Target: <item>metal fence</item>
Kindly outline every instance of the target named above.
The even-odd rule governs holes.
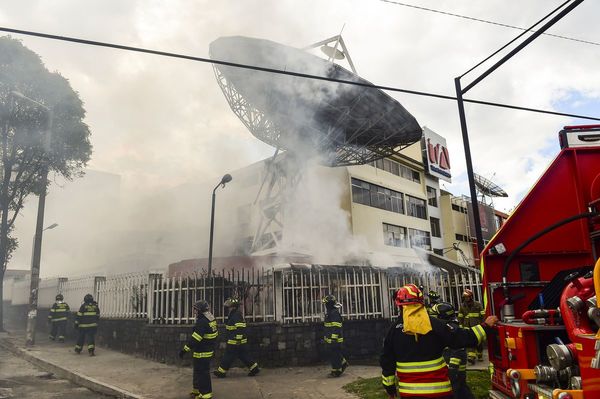
[[[369,268],[340,266],[336,267],[309,266],[302,268],[293,268],[279,272],[282,274],[283,312],[281,319],[284,323],[292,323],[322,320],[324,309],[321,299],[328,294],[333,294],[343,305],[343,312],[345,317],[351,319],[359,319],[383,317],[382,295],[383,291],[382,285],[385,275],[382,271]]]
[[[182,324],[193,323],[195,319],[192,307],[197,300],[203,299],[208,301],[216,318],[222,322],[225,318],[223,303],[226,298],[234,296],[240,299],[242,312],[248,322],[259,322],[302,323],[322,320],[324,311],[322,299],[327,294],[334,294],[342,304],[342,314],[345,319],[392,318],[396,313],[392,296],[398,288],[409,283],[422,285],[425,292],[436,291],[442,299],[458,306],[464,289],[469,288],[474,292],[476,300],[481,301],[481,285],[479,271],[475,269],[461,268],[449,271],[430,268],[426,272],[410,266],[381,269],[371,267],[304,265],[293,264],[286,267],[275,269],[244,269],[221,271],[210,276],[205,274],[171,277],[149,273],[108,276],[90,276],[73,279],[59,278],[41,280],[39,295],[39,307],[50,307],[57,293],[61,293],[75,311],[82,302],[84,296],[89,293],[98,301],[102,317],[147,319],[152,324]],[[28,304],[29,280],[14,281],[12,295],[12,304]]]
[[[101,312],[104,317],[120,318],[146,318],[148,305],[148,292],[150,281],[152,275],[143,273],[109,276],[105,278],[96,279],[94,294]]]
[[[196,274],[187,276],[167,277],[156,275],[151,276],[148,294],[148,318],[151,323],[168,324],[181,324],[195,322],[192,305],[199,300],[207,300],[212,306],[212,311],[215,317],[222,322],[225,318],[223,303],[229,297],[238,297],[241,302],[241,309],[248,322],[275,321],[275,307],[276,303],[273,280],[273,270],[255,269],[247,270],[240,270],[222,271],[211,276]]]

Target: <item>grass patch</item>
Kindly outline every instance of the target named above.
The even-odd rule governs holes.
[[[348,384],[343,387],[347,392],[356,394],[360,399],[387,399],[388,397],[381,384],[381,378],[379,377],[366,379],[360,378],[353,382]],[[490,386],[489,372],[485,371],[474,370],[467,372],[467,381],[470,388],[476,399],[487,399]]]

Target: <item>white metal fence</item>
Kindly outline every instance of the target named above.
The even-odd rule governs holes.
[[[234,296],[241,300],[241,309],[248,322],[275,321],[275,294],[273,290],[273,270],[243,269],[239,270],[223,271],[210,276],[194,274],[188,276],[166,277],[159,275],[151,276],[148,298],[148,317],[150,322],[162,324],[178,324],[194,322],[192,305],[199,300],[207,300],[212,306],[212,312],[217,319],[223,321],[225,317],[223,306],[225,299]]]
[[[425,292],[436,291],[444,301],[448,301],[458,306],[464,289],[469,288],[475,293],[475,299],[481,301],[481,285],[479,273],[476,269],[463,268],[452,271],[432,269],[424,273],[410,267],[400,267],[388,269],[378,269],[370,267],[303,265],[292,264],[288,267],[276,269],[243,269],[218,272],[209,277],[205,274],[195,274],[187,276],[167,277],[160,274],[128,274],[109,276],[91,276],[72,279],[60,278],[41,280],[39,298],[39,307],[50,307],[57,293],[62,293],[73,310],[78,308],[86,294],[92,294],[99,304],[102,317],[147,319],[152,324],[183,324],[195,322],[192,307],[197,300],[204,299],[210,303],[215,317],[222,322],[225,317],[223,303],[226,298],[234,296],[240,299],[244,316],[248,322],[264,322],[301,323],[322,320],[324,309],[321,299],[328,294],[334,294],[342,304],[342,313],[345,319],[391,318],[397,313],[394,307],[393,294],[398,288],[409,283],[422,285]],[[12,304],[27,304],[29,300],[29,280],[15,280],[11,289]]]
[[[151,276],[146,273],[139,274],[128,274],[111,276],[104,278],[96,279],[95,288],[93,294],[97,301],[102,317],[123,318],[147,318],[147,301],[148,297],[149,283]]]

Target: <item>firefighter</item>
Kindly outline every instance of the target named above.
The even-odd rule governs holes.
[[[70,309],[69,305],[65,302],[62,294],[58,294],[55,298],[56,302],[52,306],[49,313],[48,317],[48,321],[51,325],[51,331],[48,337],[52,340],[58,339],[58,342],[64,342],[66,326]]]
[[[428,302],[426,307],[427,309],[428,314],[436,316],[434,315],[433,309],[434,305],[440,303],[440,298],[439,294],[435,291],[432,290],[427,294],[428,298]]]
[[[227,372],[236,358],[238,358],[249,368],[248,376],[256,376],[260,371],[257,363],[251,360],[248,354],[247,347],[246,324],[243,315],[239,309],[240,301],[236,298],[229,298],[225,301],[224,306],[228,311],[228,317],[226,321],[227,339],[227,345],[220,366],[214,371],[214,375],[220,378],[225,378]]]
[[[465,348],[456,349],[446,348],[443,354],[444,359],[448,367],[449,378],[452,386],[453,395],[454,399],[475,399],[467,384],[466,378],[467,356]],[[444,322],[453,324],[458,327],[458,322],[454,305],[444,302],[433,305],[433,315]]]
[[[97,330],[100,313],[98,305],[94,300],[92,294],[85,294],[84,301],[76,315],[75,328],[78,332],[78,338],[74,349],[77,354],[81,353],[85,341],[87,341],[88,347],[87,345],[89,356],[95,356],[95,335]]]
[[[437,398],[452,399],[452,387],[448,377],[448,368],[443,358],[443,352],[446,347],[457,348],[476,345],[484,340],[488,329],[498,321],[496,316],[489,316],[485,322],[470,329],[462,329],[453,324],[429,317],[424,306],[423,293],[413,284],[408,284],[398,290],[395,296],[395,303],[399,310],[399,317],[396,323],[392,325],[384,341],[380,362],[382,369],[382,384],[391,399],[397,396],[419,398]]]
[[[469,289],[465,289],[462,295],[463,302],[462,303],[459,310],[458,319],[460,326],[464,328],[468,328],[480,324],[485,316],[485,311],[480,303],[474,300],[473,292]],[[483,361],[483,350],[482,345],[479,345],[471,348],[467,348],[467,357],[470,364],[475,364],[476,360]]]
[[[342,318],[339,310],[341,305],[333,295],[327,295],[322,300],[326,308],[326,313],[324,323],[324,340],[328,349],[331,367],[330,377],[340,377],[349,364],[343,356],[342,351],[343,336],[342,331]]]
[[[191,351],[193,356],[193,388],[191,395],[196,399],[205,399],[212,398],[212,389],[210,373],[210,361],[214,354],[214,345],[218,335],[217,326],[217,322],[211,312],[208,302],[203,299],[194,303],[193,307],[196,317],[196,322],[193,329],[192,335],[187,343],[179,353],[181,359],[186,353]]]

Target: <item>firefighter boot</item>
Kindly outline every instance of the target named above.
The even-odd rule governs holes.
[[[194,399],[200,394],[198,389],[193,389],[190,393],[190,395],[189,393],[190,398]]]
[[[260,371],[260,368],[259,368],[257,363],[254,363],[250,368],[250,370],[248,374],[248,376],[253,376],[257,375]]]
[[[58,338],[58,342],[60,343],[64,343],[65,339],[64,340],[64,336],[59,336]]]
[[[95,356],[95,354],[94,349],[90,349],[88,350],[89,356]]]
[[[336,370],[332,370],[330,374],[330,377],[340,377],[343,371],[340,369]]]
[[[218,369],[213,372],[214,375],[219,378],[225,378],[226,376],[226,370],[222,369],[224,368],[219,367]]]
[[[343,362],[341,368],[341,372],[340,374],[344,372],[345,370],[349,365],[348,361],[345,359],[343,359]]]

